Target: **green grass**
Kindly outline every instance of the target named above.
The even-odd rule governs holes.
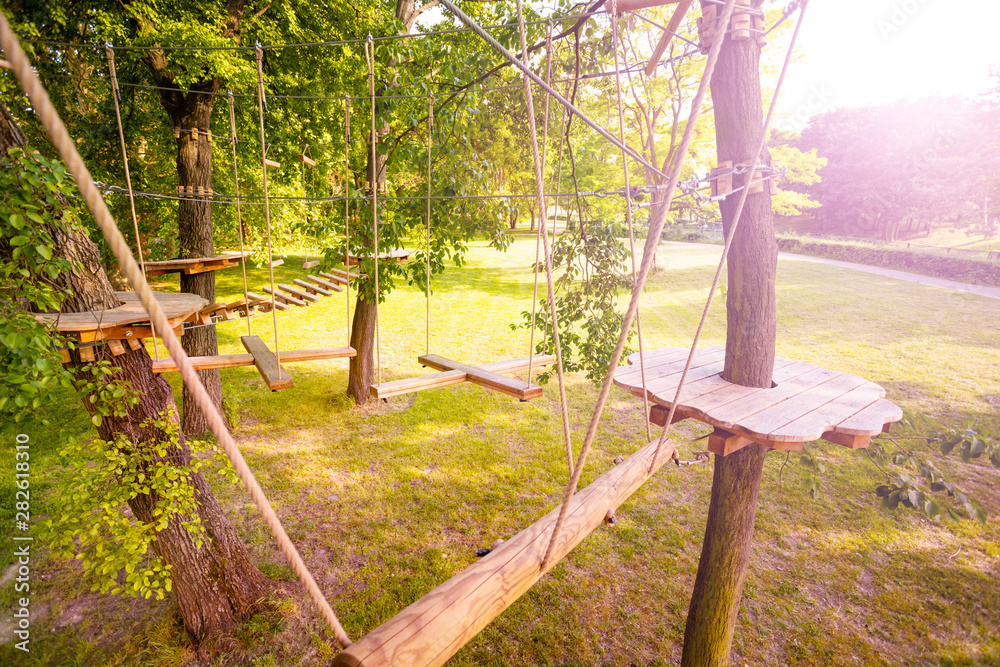
[[[475,560],[473,551],[518,532],[557,504],[567,477],[555,384],[538,400],[524,404],[467,384],[354,408],[345,397],[347,361],[333,360],[290,366],[296,387],[276,394],[266,390],[254,368],[223,370],[223,385],[236,439],[283,522],[352,638],[369,631]],[[734,644],[734,664],[811,665],[852,664],[996,664],[1000,657],[1000,531],[996,524],[932,523],[912,513],[883,511],[873,493],[879,472],[857,452],[818,443],[809,449],[826,467],[821,498],[814,502],[803,491],[803,468],[776,453],[768,457],[757,520],[756,542]],[[457,655],[455,665],[677,664],[705,522],[712,475],[711,464],[665,469],[620,508],[616,526],[601,528]],[[778,355],[862,375],[885,386],[918,433],[965,420],[999,432],[1000,362],[999,302],[792,259],[780,260]],[[33,654],[26,657],[0,646],[0,663],[18,664],[193,665],[196,659],[177,622],[174,604],[95,596],[72,564],[46,560],[39,563],[36,602],[47,607],[34,620]],[[503,255],[475,242],[466,268],[450,270],[433,284],[430,351],[462,361],[480,363],[528,354],[528,332],[509,328],[531,304],[533,239],[520,233],[511,251]],[[238,632],[233,655],[247,665],[327,664],[333,652],[331,641],[242,488],[216,484],[217,493],[263,570],[290,593],[278,617],[256,618]],[[643,334],[649,348],[690,344],[719,253],[718,248],[676,244],[659,250],[660,271],[649,281],[643,300]],[[384,380],[426,373],[415,360],[424,350],[424,298],[415,288],[401,287],[380,308],[381,365]],[[642,405],[615,390],[581,484],[587,483],[644,443]],[[346,343],[346,300],[342,295],[278,315],[282,349],[340,346]],[[992,518],[1000,514],[1000,474],[981,465],[963,466],[937,457],[938,464],[973,492]],[[567,384],[575,444],[578,449],[597,391],[575,375]],[[77,405],[66,405],[47,440],[88,432]],[[51,444],[38,466],[50,505],[61,474]],[[219,325],[220,352],[241,352],[245,321]],[[723,344],[725,304],[717,298],[701,344]],[[243,291],[239,270],[218,273],[220,301]],[[275,275],[285,282],[305,274],[293,257]],[[253,320],[253,332],[271,343],[270,314]],[[676,429],[679,440],[705,432],[699,424],[683,422]],[[251,271],[251,290],[266,283],[266,270]],[[0,589],[0,600],[9,605],[8,585]],[[161,284],[176,290],[176,277]]]

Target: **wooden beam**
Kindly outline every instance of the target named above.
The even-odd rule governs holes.
[[[269,285],[262,288],[266,293],[273,295],[277,301],[287,303],[301,307],[307,306],[309,304],[279,290],[272,290]]]
[[[336,656],[333,662],[334,667],[369,667],[387,665],[442,665],[495,618],[512,604],[547,572],[540,567],[561,507],[557,507],[488,555],[439,586]],[[655,440],[574,495],[570,502],[562,529],[555,545],[548,569],[552,568],[588,535],[602,525],[609,510],[615,510],[640,488],[642,484],[671,459],[675,444],[666,440],[654,461],[657,445]]]
[[[302,290],[283,283],[279,283],[278,288],[287,293],[303,301],[314,303],[320,301],[320,297]]]
[[[371,386],[370,395],[376,398],[384,398],[458,384],[468,381],[468,376],[464,371],[456,370],[451,370],[434,374],[402,379]],[[529,362],[529,356],[511,360],[505,360],[479,366],[482,370],[495,373],[508,373],[526,370]],[[535,355],[533,364],[538,367],[554,363],[554,355]]]
[[[337,283],[325,280],[321,278],[311,275],[307,275],[307,280],[308,280],[327,289],[339,292],[343,291],[343,287]]]
[[[241,336],[241,341],[243,345],[252,356],[254,364],[270,389],[274,391],[289,388],[293,386],[292,378],[279,364],[277,359],[273,353],[258,336]]]
[[[338,274],[340,273],[331,273],[320,271],[319,275],[328,280],[336,282],[345,285],[349,283],[348,277]]]
[[[280,168],[280,163],[276,161],[271,160],[267,158],[262,158],[262,165],[266,167],[276,168]]]
[[[308,270],[320,265],[321,262],[318,260],[312,260],[303,262],[302,268]]]
[[[511,378],[474,366],[464,364],[436,355],[425,355],[417,358],[420,363],[442,371],[457,370],[466,372],[468,381],[495,391],[523,400],[529,400],[542,396],[542,387],[535,385],[530,385],[523,381]]]
[[[316,161],[310,157],[303,154],[299,154],[298,157],[299,161],[310,167],[315,167]]]
[[[286,351],[281,352],[281,364],[354,357],[358,354],[355,349],[350,347],[326,348],[304,350]],[[188,357],[197,370],[224,368],[244,367],[254,365],[254,359],[252,354],[213,355],[212,356]],[[172,358],[153,361],[153,373],[176,372],[178,368]]]
[[[265,264],[265,268],[276,268],[284,264],[284,259],[278,259],[272,261]]]
[[[292,282],[299,286],[307,293],[312,295],[331,296],[333,292],[315,284],[296,278]]]
[[[645,68],[645,75],[652,76],[656,69],[663,54],[666,50],[672,38],[678,29],[683,19],[691,5],[693,0],[680,0],[664,33],[654,49],[653,53]],[[620,9],[621,3],[618,4]]]
[[[650,421],[651,423],[662,427],[666,425],[666,421],[670,410],[669,408],[655,403],[650,409]],[[691,416],[678,407],[674,414],[671,424],[690,418]]]
[[[251,306],[260,306],[266,312],[271,310],[272,300],[248,291],[247,295],[251,300]],[[290,307],[286,304],[279,301],[274,302],[275,309],[282,311],[290,310]]]

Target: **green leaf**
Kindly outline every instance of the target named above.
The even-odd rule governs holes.
[[[934,520],[939,521],[941,520],[941,512],[940,508],[936,502],[932,501],[927,501],[923,507],[926,515]]]
[[[35,249],[38,254],[46,260],[50,260],[52,257],[52,253],[51,249],[47,246],[43,245],[36,245]]]

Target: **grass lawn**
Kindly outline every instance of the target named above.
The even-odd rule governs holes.
[[[223,370],[223,386],[235,437],[300,551],[352,638],[369,631],[475,560],[475,550],[509,537],[558,504],[567,477],[555,384],[539,400],[524,404],[469,384],[354,407],[345,397],[347,360],[289,365],[296,387],[277,394],[267,391],[254,368]],[[819,501],[805,494],[805,467],[774,452],[766,463],[753,556],[736,630],[733,665],[945,665],[1000,664],[1000,470],[936,456],[935,462],[978,500],[991,521],[935,523],[911,511],[881,509],[873,489],[883,478],[862,453],[818,442],[807,447],[826,467]],[[455,665],[637,665],[678,663],[686,613],[704,532],[712,475],[710,464],[664,468],[618,511],[618,523],[601,528],[452,659]],[[921,434],[961,423],[1000,434],[1000,302],[793,259],[780,260],[778,355],[869,377],[887,388],[889,398],[903,406],[909,424],[893,431]],[[39,544],[33,564],[32,653],[25,656],[7,643],[0,648],[0,664],[195,665],[172,601],[158,603],[92,594],[75,564],[46,559]],[[474,242],[466,268],[448,270],[433,286],[430,351],[471,364],[527,355],[528,332],[509,328],[531,304],[533,241],[522,234],[507,254]],[[289,593],[278,614],[252,620],[242,627],[224,664],[327,665],[334,645],[242,488],[219,483],[216,491],[264,571]],[[646,346],[689,346],[720,249],[674,244],[660,249],[661,271],[650,280],[641,305]],[[427,373],[415,360],[424,350],[424,295],[402,286],[381,307],[381,365],[384,380]],[[49,430],[32,435],[33,512],[46,515],[58,507],[57,483],[68,471],[60,466],[57,443],[68,435],[92,435],[82,410],[70,402],[55,409]],[[642,405],[615,389],[581,486],[644,444]],[[343,295],[278,315],[282,349],[346,345],[346,302]],[[597,392],[582,377],[572,376],[568,388],[574,439],[579,447]],[[219,325],[220,353],[240,352],[245,321]],[[724,302],[718,299],[702,344],[724,344]],[[238,269],[219,273],[219,300],[236,298],[242,289]],[[292,257],[275,274],[285,283],[306,273]],[[707,429],[689,420],[673,429],[677,441],[699,435]],[[272,345],[270,314],[253,319],[253,332]],[[12,605],[14,583],[4,578],[0,607]],[[251,290],[266,284],[266,269],[252,271]],[[0,636],[9,639],[10,613],[0,619]],[[176,277],[160,284],[176,290]]]

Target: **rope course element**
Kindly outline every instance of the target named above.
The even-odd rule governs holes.
[[[153,293],[84,163],[58,113],[10,27],[5,13],[0,11],[0,43],[16,76],[63,161],[70,172],[129,283],[135,290],[151,321],[161,333],[161,338],[180,371],[198,407],[205,416],[211,429],[279,546],[319,609],[338,642],[345,647],[352,643],[288,535],[238,448],[221,414],[209,395],[195,369],[169,324]]]
[[[431,202],[430,198],[431,186],[432,152],[434,121],[434,100],[433,95],[428,101],[427,149],[427,171],[426,186],[427,190],[426,211],[426,247],[425,324],[425,354],[429,355],[430,321],[430,292],[431,270],[430,260],[431,214]],[[528,382],[530,385],[530,374]],[[529,357],[531,352],[529,348]]]
[[[554,288],[552,255],[547,234],[541,233],[545,258],[548,297],[557,369],[563,432],[568,460],[572,463],[572,442],[565,385],[560,337]],[[538,229],[545,226],[546,203],[543,172],[544,166],[539,150],[532,92],[529,77],[525,74],[524,81],[527,111],[529,122],[539,214],[543,216]],[[524,64],[523,72],[531,71],[527,68],[528,58],[525,24],[523,20],[522,1],[517,0],[517,8],[521,54]]]
[[[227,97],[231,132],[230,141],[232,153],[234,176],[235,198],[241,255],[245,252],[244,243],[244,227],[242,217],[242,207],[240,201],[238,168],[236,151],[237,139],[233,94],[230,90]],[[252,334],[249,307],[250,301],[246,272],[246,260],[241,262],[244,298],[248,306],[247,318],[248,336]]]
[[[749,194],[749,188],[741,189],[730,228],[726,237],[724,246],[706,303],[678,384],[676,393],[665,423],[663,436],[659,439],[662,443],[675,415],[680,395],[684,387],[704,326],[730,250]],[[756,150],[750,161],[751,164],[758,164],[766,145],[767,135],[785,77],[792,59],[794,47],[798,37],[808,2],[802,4],[801,9],[769,107]]]
[[[143,259],[142,246],[138,225],[133,192],[126,144],[120,111],[120,97],[114,60],[114,52],[110,45],[106,45],[106,52],[109,68],[113,100],[119,137],[130,207],[131,216],[136,242],[136,248],[139,260],[140,267],[145,273],[145,260]],[[153,346],[155,359],[159,361],[159,351],[156,342],[156,329],[152,327]]]
[[[379,303],[380,297],[379,274],[378,204],[378,167],[376,147],[377,142],[375,113],[376,109],[375,94],[375,50],[373,37],[369,34],[365,47],[365,51],[368,67],[368,85],[370,98],[371,116],[371,169],[369,185],[372,198],[372,215],[374,242],[374,268],[375,290],[374,299],[376,330],[376,349],[377,383],[382,384]],[[345,267],[349,272],[349,264]]]
[[[345,173],[344,190],[345,216],[345,249],[344,262],[345,270],[350,274],[350,200],[347,195],[350,187],[350,126],[351,100],[350,96],[345,96],[345,123],[344,146]],[[351,346],[351,310],[350,281],[349,276],[345,284],[347,319],[347,345]]]

